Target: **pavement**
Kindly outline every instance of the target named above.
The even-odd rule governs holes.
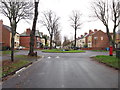
[[[101,55],[106,55],[109,53],[103,52],[98,52],[86,51],[86,53],[43,53],[40,51],[36,51],[38,52],[38,56],[39,55],[45,56],[41,59],[39,59],[30,66],[18,73],[14,75],[7,80],[3,82],[3,88],[117,88],[118,86],[118,71],[92,60],[90,57],[92,56]],[[17,52],[16,54],[25,54],[29,51],[19,51],[21,52]]]

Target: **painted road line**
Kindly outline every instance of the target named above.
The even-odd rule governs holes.
[[[60,58],[58,55],[56,58]]]
[[[49,55],[48,59],[52,58],[50,57]]]

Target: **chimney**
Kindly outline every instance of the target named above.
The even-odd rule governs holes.
[[[89,34],[92,34],[94,32],[91,30],[89,30]]]
[[[26,34],[29,35],[30,35],[31,30],[29,29],[31,28],[27,28],[26,30]]]
[[[97,32],[97,29],[94,29],[94,32]]]
[[[87,33],[84,33],[84,35],[87,35]]]

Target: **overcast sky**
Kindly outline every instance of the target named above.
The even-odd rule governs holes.
[[[97,21],[92,20],[93,19],[89,17],[92,11],[91,10],[91,2],[94,0],[40,0],[39,5],[39,16],[38,20],[42,19],[41,18],[42,13],[40,13],[47,10],[51,10],[55,12],[60,18],[61,29],[61,33],[62,37],[67,36],[71,39],[74,37],[74,30],[70,25],[69,16],[72,15],[72,10],[78,10],[83,14],[81,22],[83,22],[83,24],[79,30],[77,32],[77,36],[81,36],[79,35],[86,33],[84,32],[89,32],[89,29],[100,29],[104,31],[105,31],[105,27],[104,26],[99,20]],[[24,32],[26,29],[27,28],[31,28],[32,26],[32,20],[31,23],[27,23],[27,22],[23,20],[18,23],[17,32],[20,33]],[[37,23],[37,28],[39,31],[45,33],[43,34],[48,34],[48,32],[46,28],[41,26],[41,24],[39,23]],[[0,19],[3,19],[4,24],[9,26],[9,20],[7,18],[2,15],[1,14]],[[93,21],[89,22],[91,20]]]

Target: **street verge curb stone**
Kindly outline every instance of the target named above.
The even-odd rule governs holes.
[[[27,67],[33,63],[34,62],[31,62],[19,68],[12,72],[11,72],[8,74],[2,77],[2,81],[4,81],[4,78],[8,77],[9,75],[13,75],[18,71],[23,68]]]
[[[36,63],[38,61],[42,61],[40,60],[37,60],[33,61],[21,67],[10,73],[6,75],[1,78],[0,78],[3,82],[5,80],[3,79],[7,80],[5,78],[9,77],[8,76],[16,74],[16,72],[18,72],[20,70],[25,68],[26,67],[30,66],[32,64]],[[44,56],[41,56],[41,58],[44,58]]]

